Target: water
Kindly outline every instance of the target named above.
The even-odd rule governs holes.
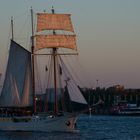
[[[37,132],[39,133],[33,132],[0,132],[0,140],[140,140],[140,117],[129,117],[109,116],[90,116],[92,117],[86,116],[81,116],[78,121],[78,126],[77,126],[80,131],[81,132],[77,134],[61,133],[45,133]]]

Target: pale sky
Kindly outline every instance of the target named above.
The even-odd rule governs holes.
[[[90,81],[90,86],[96,87],[96,80],[99,79],[99,86],[103,87],[107,87],[119,84],[123,85],[127,88],[140,88],[140,24],[140,0],[68,0],[10,0],[0,0],[0,64],[0,72],[4,73],[5,62],[7,54],[8,43],[10,28],[10,19],[12,15],[17,23],[15,29],[16,30],[20,29],[18,33],[21,31],[19,23],[20,21],[24,26],[24,13],[30,12],[31,5],[35,11],[41,11],[46,10],[46,12],[49,12],[52,6],[52,4],[58,13],[68,13],[72,14],[72,19],[76,33],[78,38],[77,41],[79,53],[79,58],[80,62],[83,67],[87,77],[87,80]]]

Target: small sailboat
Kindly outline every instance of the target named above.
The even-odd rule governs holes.
[[[80,104],[87,107],[87,102],[81,93],[73,78],[65,64],[61,56],[70,54],[68,53],[60,53],[59,50],[64,48],[65,49],[69,49],[76,50],[76,35],[75,35],[70,16],[70,14],[56,14],[52,7],[52,13],[37,13],[37,26],[36,33],[34,33],[33,12],[31,8],[32,30],[32,34],[31,39],[32,43],[31,48],[31,52],[27,50],[23,47],[14,41],[13,37],[12,37],[10,46],[9,55],[3,88],[1,93],[0,100],[0,130],[17,131],[39,131],[50,132],[54,131],[69,132],[76,132],[76,123],[79,113],[74,111],[74,104]],[[46,67],[46,71],[48,71],[48,83],[51,83],[51,88],[46,88],[45,99],[45,103],[44,112],[42,113],[37,112],[37,106],[36,102],[37,100],[37,96],[35,93],[35,83],[36,79],[35,74],[35,63],[36,57],[43,56],[45,55],[50,56],[49,66]],[[46,54],[42,53],[46,48],[50,52]],[[49,95],[53,96],[53,100],[49,101]],[[60,35],[59,30],[64,31],[64,33]],[[70,55],[74,55],[78,53],[74,53]],[[37,52],[41,50],[41,53]],[[49,31],[49,33],[45,31]],[[50,93],[49,91],[53,91]]]

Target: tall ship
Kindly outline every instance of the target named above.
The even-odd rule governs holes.
[[[13,131],[37,131],[50,132],[54,131],[69,132],[73,132],[77,131],[76,127],[76,123],[79,115],[79,110],[74,108],[78,105],[85,107],[88,107],[87,101],[86,101],[68,68],[65,64],[65,62],[62,57],[68,55],[77,55],[76,36],[72,25],[71,18],[70,14],[56,14],[52,7],[52,13],[47,13],[45,12],[36,14],[37,18],[36,31],[34,31],[34,18],[33,9],[31,9],[32,32],[31,39],[31,51],[26,50],[26,49],[14,40],[13,29],[12,30],[12,34],[9,52],[9,56],[7,66],[4,82],[0,98],[0,130]],[[49,63],[46,67],[47,75],[46,89],[44,97],[44,108],[42,112],[37,112],[37,104],[36,85],[37,78],[36,77],[36,71],[35,66],[37,57],[46,56],[46,54],[49,58],[49,60],[42,59],[41,64],[45,61]],[[62,53],[59,51],[63,49],[66,50],[75,50],[75,53],[64,52]],[[44,50],[48,50],[49,53],[44,53]],[[13,19],[11,23],[13,26]]]

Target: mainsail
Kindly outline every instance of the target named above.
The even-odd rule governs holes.
[[[9,53],[9,57],[6,72],[4,84],[0,98],[0,106],[13,107],[22,107],[31,106],[32,104],[32,85],[31,87],[32,82],[32,78],[31,61],[31,53],[15,42],[13,41],[11,41],[10,49]]]

